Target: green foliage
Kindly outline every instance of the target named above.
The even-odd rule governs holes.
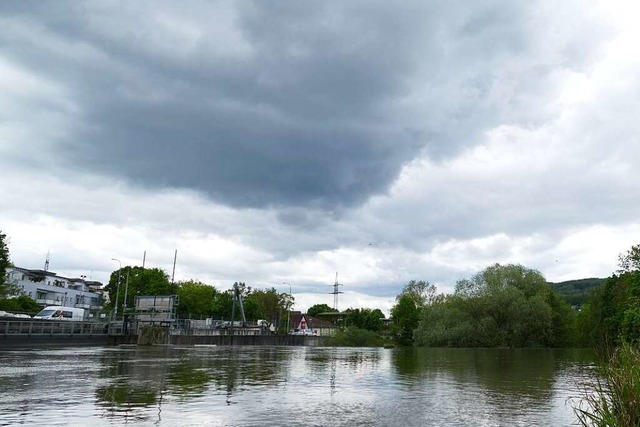
[[[18,294],[18,288],[10,283],[6,281],[7,274],[7,270],[12,266],[10,259],[10,255],[8,245],[8,239],[6,235],[0,229],[0,298],[6,298]]]
[[[293,297],[288,293],[280,293],[273,287],[269,289],[258,290],[253,291],[247,298],[247,303],[255,303],[257,308],[255,316],[251,318],[254,320],[264,319],[269,321],[275,325],[279,325],[282,319],[286,317],[287,310],[290,309],[294,301]]]
[[[414,335],[416,344],[424,346],[485,347],[555,347],[571,345],[573,337],[573,312],[570,307],[551,291],[544,278],[539,272],[519,265],[503,265],[495,264],[472,277],[458,282],[454,294],[445,298],[436,299],[434,303],[423,308],[420,317],[419,324]]]
[[[183,281],[177,283],[177,294],[179,297],[179,302],[177,310],[178,316],[182,318],[193,317],[191,318],[204,317],[210,317],[216,310],[216,300],[217,292],[215,288],[198,281],[189,280]]]
[[[349,326],[342,330],[337,331],[335,335],[329,338],[328,343],[332,346],[363,347],[380,347],[384,345],[384,340],[377,334],[375,332],[353,326]]]
[[[313,317],[315,317],[320,313],[337,312],[339,311],[335,309],[323,303],[324,304],[316,304],[312,306],[307,310],[307,314]]]
[[[589,296],[592,291],[605,283],[606,279],[598,278],[588,278],[586,279],[574,280],[555,283],[549,283],[549,285],[564,301],[573,306],[581,306],[587,303]]]
[[[413,345],[414,337],[414,332],[418,323],[420,310],[424,307],[432,305],[444,297],[436,294],[436,287],[425,281],[419,281],[411,280],[403,289],[400,295],[396,296],[396,303],[391,311],[391,317],[393,321],[391,332],[397,344],[404,346],[409,346]]]
[[[381,310],[377,309],[361,308],[363,309],[351,309],[346,310],[347,313],[344,319],[344,326],[354,326],[358,328],[376,332],[382,331],[383,326],[383,320],[385,317]]]
[[[176,283],[176,292],[180,299],[177,311],[180,318],[203,318],[210,317],[216,319],[231,319],[233,303],[233,288],[223,292],[217,291],[214,287],[201,282],[190,280]],[[260,290],[254,290],[241,281],[238,285],[242,297],[245,316],[248,321],[263,319],[268,320],[277,325],[280,323],[281,319],[286,318],[286,310],[293,304],[293,300],[288,293],[278,293],[275,288]],[[236,319],[240,319],[240,309],[236,304]]]
[[[619,255],[619,273],[628,273],[638,271],[640,271],[640,245],[634,245],[626,253]]]
[[[32,298],[27,295],[22,295],[16,298],[21,307],[21,311],[27,313],[38,313],[41,309],[40,305]]]
[[[403,289],[402,293],[410,296],[413,300],[416,307],[421,307],[432,304],[435,300],[437,291],[435,286],[426,281],[421,281],[411,280]]]
[[[18,302],[16,298],[2,298],[4,299],[0,299],[0,309],[1,311],[12,312],[21,312],[22,310],[21,304]]]
[[[617,346],[624,342],[640,342],[640,272],[636,271],[619,275],[614,275],[608,279],[603,286],[593,292],[587,304],[578,315],[577,324],[577,334],[582,345],[595,347],[601,350]]]
[[[636,346],[624,342],[613,354],[606,363],[601,366],[598,378],[590,384],[586,385],[582,391],[582,397],[577,403],[573,402],[576,415],[581,426],[635,427],[640,425],[640,352]]]
[[[0,299],[0,310],[10,312],[30,313],[34,314],[40,311],[41,307],[32,298],[27,295],[22,295],[18,297],[10,298]]]
[[[413,332],[418,324],[420,307],[416,306],[415,300],[413,296],[407,293],[403,293],[398,296],[395,304],[391,311],[392,321],[393,319],[392,331],[395,341],[400,345],[405,346],[409,346],[413,345]]]
[[[138,296],[163,295],[171,295],[176,293],[176,289],[169,281],[169,277],[163,270],[156,268],[144,268],[137,266],[127,266],[115,271],[111,274],[109,282],[105,287],[109,295],[110,302],[108,307],[112,309],[115,305],[117,293],[118,299],[117,304],[120,309],[123,305],[125,295],[125,291],[128,287],[126,305],[130,308],[135,307],[135,298]],[[120,291],[118,295],[118,283],[120,283]]]

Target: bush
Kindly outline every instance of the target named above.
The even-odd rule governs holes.
[[[20,312],[22,311],[22,307],[18,300],[14,298],[9,298],[5,299],[0,299],[0,309],[1,311],[12,312]]]
[[[32,298],[26,295],[22,295],[16,298],[21,307],[21,311],[28,313],[34,313],[32,314],[38,313],[41,309],[40,305]]]
[[[335,335],[329,339],[329,344],[333,346],[360,347],[380,347],[384,345],[384,340],[379,335],[374,332],[352,326],[342,330],[337,331]]]

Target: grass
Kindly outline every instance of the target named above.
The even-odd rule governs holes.
[[[584,388],[581,398],[577,405],[573,408],[580,425],[584,426],[611,427],[635,427],[640,426],[640,349],[630,344],[623,344],[610,356],[608,361],[602,366],[598,378]]]

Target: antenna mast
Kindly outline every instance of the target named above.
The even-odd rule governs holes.
[[[50,250],[48,250],[46,257],[45,263],[44,266],[44,271],[48,271],[50,262]]]
[[[344,293],[343,292],[339,290],[339,286],[344,286],[338,282],[338,272],[336,272],[335,282],[333,286],[333,292],[329,293],[334,295],[334,301],[333,306],[334,304],[334,309],[338,310],[338,295],[342,293]]]

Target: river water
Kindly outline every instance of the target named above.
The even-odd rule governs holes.
[[[570,426],[576,421],[567,399],[578,395],[579,385],[593,373],[593,354],[584,350],[408,349],[371,349],[292,347],[152,347],[118,346],[0,350],[0,425],[80,426],[145,425],[170,426],[545,426]]]

